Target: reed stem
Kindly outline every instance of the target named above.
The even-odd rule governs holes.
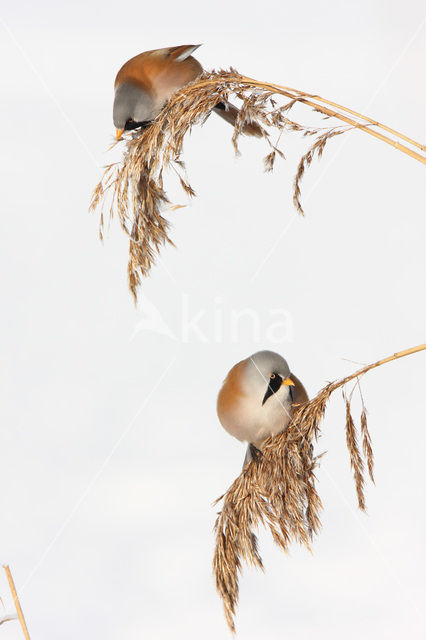
[[[3,567],[5,571],[14,603],[17,614],[26,640],[30,640],[29,634],[23,613],[19,600],[13,578],[10,569],[8,565],[4,565]]]

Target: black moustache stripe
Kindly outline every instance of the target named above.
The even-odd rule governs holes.
[[[137,128],[146,128],[152,123],[149,121],[137,122],[131,121],[133,120],[128,120],[125,125],[125,129],[126,131],[133,130]]]
[[[275,373],[275,377],[271,379],[270,380],[265,394],[262,402],[262,406],[264,405],[268,398],[277,392],[281,386],[283,379],[282,377]]]

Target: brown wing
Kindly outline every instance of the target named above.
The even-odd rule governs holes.
[[[291,380],[296,384],[292,387],[293,393],[293,404],[300,404],[309,401],[308,395],[301,381],[297,377],[293,372],[290,375]]]

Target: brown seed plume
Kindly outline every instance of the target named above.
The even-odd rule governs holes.
[[[312,536],[320,531],[321,500],[315,488],[315,471],[320,457],[313,454],[313,444],[320,434],[320,427],[330,395],[355,380],[360,391],[359,380],[370,370],[397,359],[426,349],[426,343],[395,354],[377,362],[373,363],[338,381],[328,383],[312,400],[297,407],[293,418],[286,431],[268,439],[261,453],[249,462],[224,495],[215,502],[223,502],[215,524],[216,545],[213,560],[213,568],[217,590],[223,602],[226,620],[231,630],[235,632],[234,620],[238,603],[239,589],[239,575],[243,562],[263,570],[262,560],[258,549],[255,531],[260,526],[268,527],[275,542],[283,551],[287,551],[291,543],[295,542],[310,548]],[[356,429],[351,413],[351,392],[348,399],[345,395],[346,415],[346,439],[356,487],[359,508],[365,512],[364,481],[364,462],[358,443]],[[373,454],[370,436],[367,429],[366,412],[361,395],[363,409],[361,416],[362,451],[372,480],[373,476]]]
[[[265,171],[272,171],[277,156],[285,158],[278,145],[285,135],[292,132],[313,137],[313,144],[300,160],[294,182],[294,205],[303,214],[300,186],[302,178],[315,157],[320,158],[327,143],[334,137],[355,128],[387,143],[397,149],[426,164],[426,147],[398,132],[354,111],[320,97],[276,84],[262,82],[243,76],[232,68],[228,71],[206,72],[198,79],[175,93],[153,123],[146,128],[132,132],[126,140],[122,162],[107,166],[100,182],[93,191],[90,210],[100,208],[100,235],[102,239],[107,210],[111,218],[115,212],[129,240],[128,280],[130,289],[136,301],[137,290],[142,278],[148,274],[163,244],[170,243],[168,222],[161,213],[168,202],[162,178],[170,168],[177,173],[182,188],[189,198],[196,195],[186,176],[182,155],[183,139],[192,127],[204,123],[216,105],[237,99],[241,102],[232,137],[233,147],[238,154],[238,139],[244,132],[251,131],[262,137],[269,150],[264,160]],[[289,113],[297,103],[340,123],[327,127],[309,127],[289,118]],[[277,133],[277,141],[272,141],[272,133]],[[383,131],[392,136],[383,135]]]

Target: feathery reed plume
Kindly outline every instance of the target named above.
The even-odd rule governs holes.
[[[239,594],[239,574],[243,561],[263,570],[254,529],[261,525],[268,527],[274,540],[283,551],[287,551],[293,541],[310,548],[311,538],[320,530],[321,501],[315,487],[315,470],[319,457],[313,455],[312,442],[318,438],[320,427],[329,397],[338,389],[356,379],[358,390],[360,378],[372,369],[394,360],[426,349],[426,343],[401,352],[369,365],[338,381],[328,383],[312,400],[297,407],[293,418],[286,431],[268,439],[261,452],[245,465],[243,470],[224,495],[215,502],[224,501],[215,524],[216,543],[213,561],[213,567],[217,590],[223,602],[226,619],[230,629],[235,632],[234,620]],[[364,463],[358,444],[356,429],[351,413],[352,391],[348,399],[345,395],[347,444],[354,476],[359,508],[365,511],[364,484]],[[373,481],[373,456],[370,436],[368,432],[365,406],[361,395],[362,404],[361,425],[362,449],[370,477]]]
[[[8,614],[0,618],[0,626],[6,622],[18,619],[16,614]]]
[[[186,134],[195,125],[204,123],[215,105],[226,102],[233,96],[241,100],[241,106],[232,137],[234,148],[238,154],[238,138],[248,127],[263,132],[264,139],[270,150],[264,159],[265,171],[272,171],[277,156],[285,158],[278,146],[284,132],[294,132],[313,137],[313,144],[300,160],[294,182],[294,205],[303,214],[300,186],[303,175],[315,156],[320,158],[328,141],[334,137],[355,128],[379,139],[426,165],[426,147],[394,130],[354,111],[318,96],[280,85],[258,81],[242,75],[232,68],[228,71],[207,72],[175,93],[155,120],[146,128],[131,133],[127,140],[122,162],[106,166],[104,175],[92,194],[90,210],[100,207],[100,235],[102,239],[105,220],[105,206],[111,218],[115,210],[124,230],[129,237],[129,253],[128,274],[129,286],[135,300],[142,277],[148,274],[162,245],[167,242],[173,244],[168,236],[169,224],[161,213],[162,207],[168,202],[163,183],[163,176],[166,170],[172,168],[177,174],[182,188],[190,198],[196,194],[185,176],[185,167],[181,158],[183,141]],[[339,122],[330,127],[308,127],[288,118],[289,111],[298,103]],[[274,129],[278,134],[276,143],[271,141],[271,133]],[[281,104],[276,101],[284,99],[288,100]]]
[[[364,463],[359,450],[356,429],[351,413],[351,404],[349,399],[344,396],[346,408],[346,440],[348,449],[350,456],[350,461],[354,476],[358,501],[358,506],[362,512],[366,510],[364,491]]]

